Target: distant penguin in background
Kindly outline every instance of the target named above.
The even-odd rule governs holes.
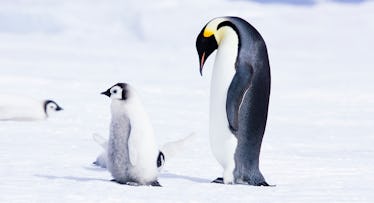
[[[142,185],[161,186],[157,180],[158,172],[158,157],[161,156],[156,144],[152,127],[147,114],[138,96],[133,88],[129,84],[123,83],[117,83],[106,91],[101,93],[112,99],[111,106],[111,113],[110,134],[107,146],[107,155],[106,166],[116,182],[129,185]]]
[[[47,118],[56,112],[63,110],[55,101],[51,100],[43,100],[41,101],[26,97],[10,95],[0,95],[0,121],[30,121],[43,120]]]
[[[259,160],[260,150],[267,120],[270,89],[270,69],[267,50],[264,40],[256,29],[243,19],[236,17],[219,17],[213,19],[206,24],[198,35],[196,42],[196,46],[199,57],[200,67],[200,74],[202,74],[203,67],[207,58],[217,49],[211,81],[210,102],[210,128],[209,126],[211,148],[215,157],[224,169],[223,178],[218,178],[212,182],[230,184],[236,183],[260,186],[269,186],[259,169]]]

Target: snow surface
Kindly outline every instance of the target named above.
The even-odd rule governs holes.
[[[342,4],[325,0],[310,6],[296,6],[289,4],[264,4],[246,1],[200,0],[123,1],[117,0],[98,1],[80,0],[52,1],[2,0],[0,4],[0,93],[23,95],[41,99],[52,98],[66,110],[45,121],[31,122],[0,122],[0,202],[312,202],[374,202],[374,136],[373,132],[374,110],[373,52],[374,38],[374,2],[368,1],[357,4]],[[214,55],[208,60],[201,79],[198,70],[198,59],[195,49],[195,37],[208,20],[215,16],[236,15],[245,18],[260,31],[268,45],[272,72],[272,87],[268,125],[263,143],[260,167],[267,181],[277,187],[261,187],[211,184],[210,181],[221,175],[221,169],[211,153],[208,141],[208,117],[209,85]],[[109,173],[91,164],[102,149],[93,141],[92,134],[96,132],[107,137],[110,115],[110,100],[99,93],[119,81],[131,83],[138,91],[151,118],[159,145],[182,138],[193,132],[197,134],[188,147],[172,160],[168,160],[158,180],[164,187],[132,187],[113,183]]]

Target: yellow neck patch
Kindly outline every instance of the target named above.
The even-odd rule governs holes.
[[[209,37],[213,35],[215,33],[213,31],[209,29],[205,29],[203,35],[205,37]]]

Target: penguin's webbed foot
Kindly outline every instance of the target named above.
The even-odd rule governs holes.
[[[110,181],[115,182],[122,185],[136,186],[140,186],[142,184],[136,183],[138,182],[126,181],[126,182],[115,180],[117,179],[113,179]]]
[[[263,182],[257,183],[256,186],[272,186],[270,185],[266,182],[265,181]]]
[[[267,186],[273,187],[276,185],[269,185],[265,180],[261,181],[245,180],[246,181],[241,180],[240,182],[240,180],[236,182],[239,184],[242,184],[256,186],[262,186],[269,187]]]
[[[119,184],[126,184],[126,182],[117,181],[116,179],[112,179],[109,181],[114,182],[115,182]]]
[[[136,182],[134,182],[128,181],[130,182],[126,182],[125,184],[131,186],[139,186],[142,185]]]
[[[150,186],[158,187],[162,187],[162,185],[157,181],[159,180],[157,180],[152,182],[151,181]]]
[[[129,181],[124,182],[115,180],[115,179],[110,180],[113,182],[115,182],[122,185],[137,186],[141,186],[144,185],[137,182]],[[158,181],[156,181],[158,180],[154,181],[146,185],[158,187],[162,187]]]
[[[212,181],[211,183],[225,184],[224,183],[223,177],[218,177],[218,178]]]

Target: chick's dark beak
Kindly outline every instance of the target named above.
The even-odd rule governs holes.
[[[105,91],[100,93],[107,96],[110,97],[110,91],[108,90]]]

